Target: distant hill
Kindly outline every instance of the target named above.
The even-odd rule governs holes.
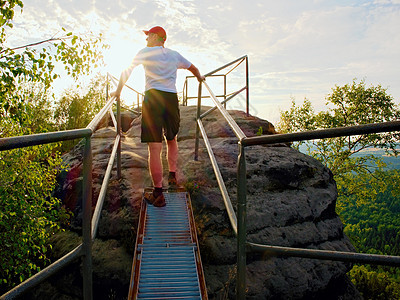
[[[382,157],[383,161],[387,164],[386,170],[400,169],[400,157],[388,156],[385,152],[384,150],[376,148],[372,148],[374,149],[370,149],[362,151],[359,155],[374,155],[378,157]]]
[[[355,154],[355,156],[374,155],[378,157],[381,157],[383,160],[387,165],[388,166],[384,169],[387,170],[400,169],[400,156],[396,157],[392,156],[388,156],[383,149],[376,148],[372,148],[370,149],[364,150],[357,154]],[[307,154],[307,150],[305,146],[303,144],[299,149],[301,153]],[[399,146],[399,151],[400,149],[400,144]]]

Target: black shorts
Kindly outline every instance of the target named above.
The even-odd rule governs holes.
[[[180,117],[178,97],[176,93],[167,92],[151,89],[145,92],[145,96],[142,105],[141,139],[141,143],[156,142],[162,142],[163,136],[163,132],[167,140],[173,140],[179,131],[180,121]]]

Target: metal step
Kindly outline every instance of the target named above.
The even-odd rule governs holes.
[[[208,299],[205,285],[193,215],[189,195],[185,192],[169,192],[165,191],[164,195],[167,205],[163,207],[154,207],[143,200],[139,220],[139,224],[128,299]]]

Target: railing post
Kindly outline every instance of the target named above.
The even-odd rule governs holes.
[[[237,299],[245,299],[246,285],[246,189],[247,191],[246,173],[245,146],[239,141],[239,152],[237,166],[237,218],[238,222],[237,245],[237,276],[236,293]]]
[[[188,78],[186,78],[185,85],[185,91],[186,89],[185,94],[185,106],[188,106]]]
[[[249,115],[249,67],[248,58],[246,55],[246,113],[248,117]]]
[[[83,161],[83,194],[82,200],[83,218],[82,225],[83,247],[83,299],[88,300],[93,300],[92,287],[92,258],[91,249],[92,245],[91,232],[91,216],[92,194],[92,163],[91,140],[91,136],[85,138],[85,143]]]
[[[202,89],[202,82],[199,82],[198,93],[197,113],[196,120],[196,124],[195,143],[195,155],[194,160],[197,161],[198,159],[199,138],[200,130],[198,123],[201,113],[201,107]]]
[[[227,88],[226,83],[227,85],[226,75],[224,75],[224,107],[226,110],[226,101],[225,103],[226,97]]]
[[[108,102],[109,92],[109,75],[107,72],[106,83],[106,103]]]
[[[121,112],[120,97],[118,97],[117,100],[117,135],[120,135],[120,137],[122,132],[121,127]],[[120,179],[121,177],[121,139],[119,139],[117,153],[117,178]]]

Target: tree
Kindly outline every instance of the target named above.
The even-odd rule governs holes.
[[[310,101],[305,99],[303,105],[299,107],[292,100],[292,106],[289,111],[282,112],[278,128],[282,132],[292,132],[348,126],[397,120],[400,115],[400,111],[390,95],[380,85],[367,87],[364,81],[356,82],[354,79],[351,85],[347,84],[341,87],[337,86],[333,89],[331,94],[326,97],[328,110],[315,113]],[[381,170],[385,165],[380,158],[374,155],[360,155],[361,151],[374,148],[381,148],[391,155],[397,155],[396,145],[399,135],[395,133],[383,133],[358,136],[333,138],[299,143],[297,147],[304,146],[307,152],[327,166],[332,172],[337,183],[339,195],[357,195],[360,202],[373,189],[369,187],[366,191],[366,185],[354,182],[354,175],[371,174],[376,170]],[[382,187],[382,183],[376,177],[375,188]],[[374,193],[379,192],[376,188]]]
[[[54,113],[55,122],[60,130],[66,130],[86,127],[96,114],[104,105],[106,101],[106,94],[105,90],[106,82],[106,78],[99,74],[92,80],[86,90],[85,88],[84,94],[75,88],[64,91],[63,95],[61,97],[56,103]]]
[[[86,127],[94,117],[106,103],[106,93],[105,89],[106,83],[106,77],[98,74],[90,83],[87,89],[83,92],[79,92],[76,88],[65,91],[61,98],[56,102],[54,112],[54,118],[55,124],[59,130],[67,130]],[[63,141],[62,152],[67,151],[77,142],[73,140],[71,141]]]
[[[60,154],[57,150],[59,144],[50,144],[0,152],[0,254],[0,294],[34,274],[49,262],[48,252],[51,247],[48,242],[50,236],[59,229],[64,219],[69,217],[62,208],[60,201],[52,196],[57,174],[62,168]],[[53,115],[49,88],[54,80],[61,76],[55,69],[55,63],[63,65],[68,74],[76,79],[81,75],[87,74],[102,61],[101,49],[105,48],[101,36],[85,35],[76,35],[63,29],[58,33],[45,40],[17,47],[6,46],[7,35],[12,31],[13,26],[12,22],[15,10],[24,6],[21,0],[0,0],[0,138],[12,136],[43,132],[54,130],[56,125]]]
[[[351,239],[358,250],[367,253],[375,253],[391,255],[398,255],[396,248],[399,242],[398,229],[400,225],[398,221],[399,208],[397,200],[400,194],[400,187],[398,183],[400,178],[400,172],[396,170],[389,172],[384,170],[385,165],[380,157],[375,155],[362,153],[362,151],[374,148],[382,148],[390,155],[397,155],[396,145],[399,137],[397,133],[383,133],[349,137],[343,137],[305,142],[294,145],[299,148],[304,147],[307,153],[313,156],[327,166],[332,172],[338,188],[338,197],[336,209],[345,225],[345,232]],[[281,132],[292,132],[348,126],[397,120],[400,114],[399,108],[395,104],[392,97],[380,85],[366,87],[364,80],[357,83],[354,79],[351,85],[347,84],[341,87],[336,86],[326,98],[328,110],[316,114],[310,102],[306,99],[301,106],[297,106],[293,100],[291,109],[281,113],[281,118],[278,127]],[[398,299],[400,283],[399,277],[392,268],[387,270],[380,267],[374,269],[370,266],[356,266],[349,273],[350,278],[366,299]]]
[[[51,195],[56,181],[56,176],[61,168],[61,155],[57,152],[58,144],[49,144],[40,146],[30,147],[0,152],[0,238],[1,242],[0,247],[0,294],[34,274],[49,262],[48,253],[52,246],[48,244],[48,239],[52,234],[60,229],[60,224],[68,215],[61,207],[60,201]],[[21,92],[25,91],[26,97],[21,115],[23,118],[17,121],[11,118],[0,118],[1,135],[7,137],[47,131],[52,129],[55,124],[48,122],[48,115],[51,111],[51,104],[49,96],[39,84],[25,84]]]
[[[1,72],[0,91],[0,117],[10,117],[19,121],[22,117],[20,112],[23,108],[24,102],[20,97],[20,91],[22,83],[27,82],[41,82],[47,89],[54,80],[60,76],[59,72],[56,72],[55,65],[57,62],[62,64],[69,75],[76,79],[81,75],[90,73],[91,70],[102,63],[102,58],[101,50],[108,46],[103,44],[101,35],[95,36],[91,33],[80,35],[76,35],[64,29],[47,39],[37,42],[11,48],[6,46],[7,34],[13,27],[12,21],[14,16],[14,11],[16,7],[23,8],[23,2],[18,0],[9,0],[5,1],[0,1],[2,16],[0,20],[1,31],[0,36],[0,68]]]

